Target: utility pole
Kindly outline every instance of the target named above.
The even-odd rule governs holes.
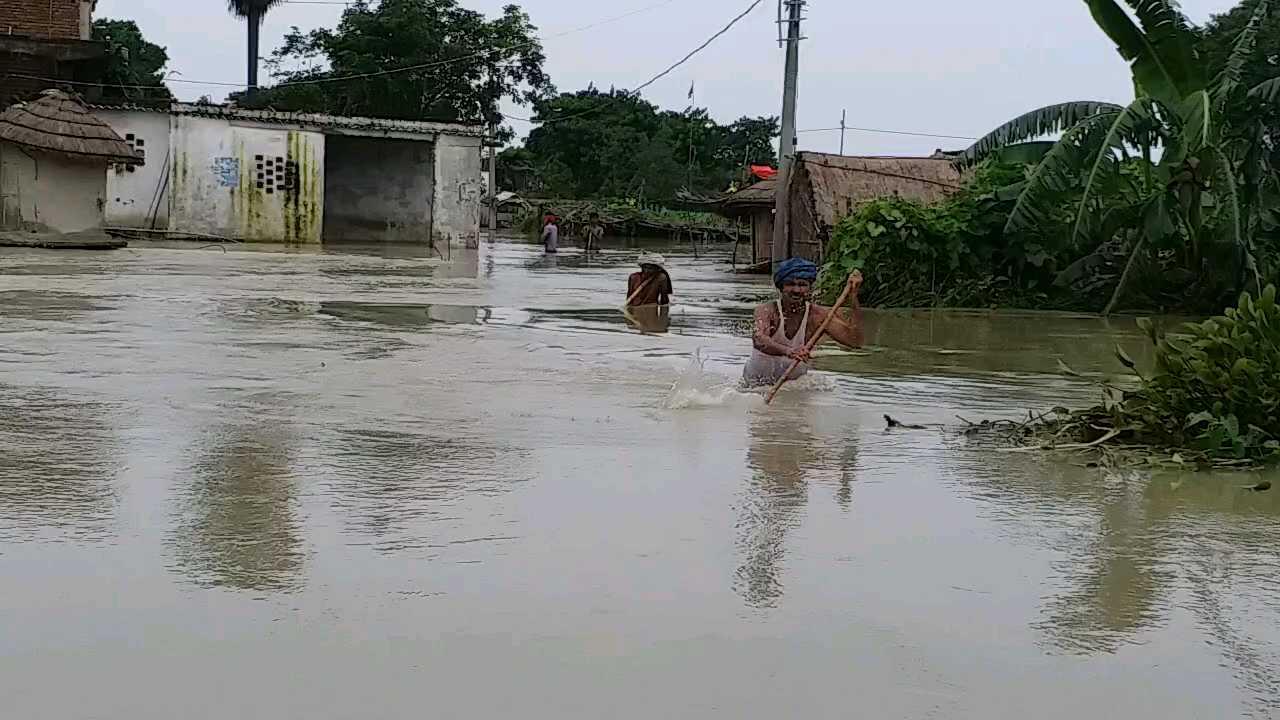
[[[841,126],[840,127],[841,131],[840,142],[840,150],[839,154],[843,157],[845,148],[845,142],[846,122],[847,110],[842,110]]]
[[[774,269],[790,255],[789,198],[790,183],[796,144],[796,107],[798,80],[799,46],[801,38],[800,25],[806,0],[779,0],[779,20],[780,42],[785,43],[786,54],[778,181],[775,202],[774,235],[772,246],[772,262]],[[785,40],[781,36],[781,29],[784,22],[787,27]],[[785,6],[788,18],[782,19],[782,10]]]
[[[488,199],[488,236],[491,241],[496,237],[497,225],[496,170],[497,143],[496,136],[498,125],[496,113],[490,117],[487,142],[488,156],[487,191]],[[496,96],[496,67],[491,62],[489,70],[490,89]],[[499,100],[495,97],[492,101],[496,104]]]

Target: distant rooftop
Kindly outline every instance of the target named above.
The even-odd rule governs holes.
[[[442,134],[481,137],[485,135],[483,126],[453,123],[332,115],[316,113],[299,113],[270,110],[255,110],[223,105],[174,102],[166,108],[132,104],[97,104],[89,106],[94,110],[149,112],[163,112],[176,115],[214,118],[270,124],[291,125],[327,133],[364,136],[375,135],[425,136]]]

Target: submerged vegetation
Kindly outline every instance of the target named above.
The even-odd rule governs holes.
[[[530,206],[517,224],[523,232],[540,233],[543,214],[550,211],[559,218],[562,232],[570,236],[582,237],[586,227],[597,221],[609,235],[633,237],[668,237],[673,240],[692,239],[700,241],[732,241],[739,238],[741,229],[732,221],[710,213],[674,210],[629,200],[599,201],[556,200]]]
[[[1248,0],[1248,19],[1242,24],[1239,9],[1231,17],[1235,35],[1226,44],[1217,24],[1208,33],[1194,29],[1172,0],[1127,0],[1127,11],[1114,0],[1085,0],[1100,28],[1109,36],[1132,71],[1137,97],[1126,106],[1096,101],[1069,102],[1033,110],[993,130],[964,153],[961,162],[975,170],[970,189],[933,208],[899,200],[875,201],[842,221],[833,233],[827,259],[832,270],[867,269],[870,305],[1009,305],[1102,311],[1135,308],[1205,312],[1221,307],[1243,290],[1258,292],[1263,284],[1280,276],[1280,177],[1276,163],[1276,109],[1280,104],[1280,66],[1258,46],[1275,41],[1264,34],[1278,0]]]
[[[1138,376],[1138,385],[1130,390],[1103,383],[1101,404],[1082,410],[1055,409],[1052,413],[1016,427],[1020,439],[1045,449],[1117,451],[1124,462],[1167,462],[1200,466],[1249,467],[1280,462],[1280,308],[1276,302],[1276,287],[1270,284],[1257,297],[1244,293],[1235,307],[1203,322],[1186,324],[1178,331],[1161,335],[1151,320],[1138,321],[1155,346],[1155,366],[1147,375],[1139,372],[1134,362],[1117,347],[1117,359]]]

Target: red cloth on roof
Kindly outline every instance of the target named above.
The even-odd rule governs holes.
[[[769,166],[761,165],[752,165],[750,168],[751,174],[762,180],[766,180],[771,179],[776,176],[777,170]]]

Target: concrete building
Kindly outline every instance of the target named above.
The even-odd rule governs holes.
[[[77,100],[58,90],[48,90],[37,100],[12,106],[0,114],[0,229],[70,233],[101,228],[103,224],[108,165],[129,166],[142,162],[130,146],[108,126]]]
[[[175,236],[214,236],[246,241],[298,243],[345,242],[464,243],[478,237],[483,189],[479,180],[483,128],[465,125],[253,110],[178,103],[163,111],[132,107],[95,107],[95,111],[147,160],[142,167],[116,166],[108,176],[107,225],[112,227],[166,230]]]
[[[97,79],[105,49],[101,44],[91,42],[92,14],[97,0],[0,0],[0,108],[7,107],[14,102],[32,98],[51,85],[50,79],[92,81]]]

